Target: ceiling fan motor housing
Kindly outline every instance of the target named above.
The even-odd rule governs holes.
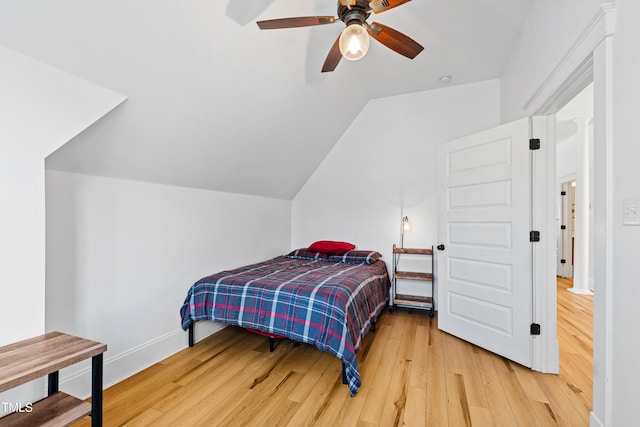
[[[338,2],[338,16],[340,20],[344,22],[346,26],[356,23],[362,25],[370,15],[371,9],[369,6],[369,2],[365,0],[357,0],[355,5],[349,6],[344,6]]]

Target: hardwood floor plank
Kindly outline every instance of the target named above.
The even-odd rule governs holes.
[[[465,360],[462,377],[463,377],[468,401],[470,406],[489,409],[489,404],[487,398],[481,373],[475,355],[478,349],[471,344],[465,343],[466,345],[460,349],[463,351],[461,355],[461,360]]]
[[[370,382],[375,376],[379,366],[380,362],[385,356],[384,352],[386,347],[386,344],[389,339],[392,327],[388,325],[384,324],[379,326],[376,331],[372,336],[373,340],[367,350],[362,352],[358,358],[360,366],[359,367],[363,386],[369,386]],[[390,315],[386,315],[382,317],[393,317]]]
[[[481,407],[471,406],[469,407],[470,413],[471,423],[473,427],[492,427],[495,425],[491,411],[487,408]]]
[[[338,391],[344,387],[341,380],[341,376],[336,380],[331,391],[329,392],[325,401],[313,420],[313,425],[324,426],[330,426],[337,425],[336,420],[340,415],[343,406],[346,400],[350,398],[348,393]]]
[[[152,408],[143,412],[135,417],[129,421],[123,424],[122,423],[123,427],[145,427],[153,424],[154,420],[163,414],[162,413]]]
[[[370,390],[360,417],[361,420],[373,423],[377,423],[382,415],[386,400],[388,395],[392,377],[396,364],[399,345],[399,341],[389,339],[384,351],[384,356],[381,360],[375,375],[370,381]]]
[[[414,359],[415,352],[416,340],[426,341],[426,336],[418,334],[417,330],[421,314],[417,313],[415,314],[408,314],[403,318],[399,316],[399,320],[403,320],[397,323],[403,324],[403,327],[397,334],[395,330],[392,330],[390,336],[401,341],[398,353],[398,358],[401,359],[410,360]]]
[[[457,345],[458,338],[446,333],[443,333],[442,342],[442,346],[444,354],[444,360],[446,360],[445,368],[448,372],[462,374],[462,368]]]
[[[304,377],[287,397],[290,400],[301,403],[307,398],[309,394],[315,387],[322,375],[330,365],[334,363],[338,364],[342,363],[338,359],[334,357],[332,361],[332,356],[323,354],[316,349],[316,352],[309,362],[312,363],[310,368]]]
[[[159,388],[151,387],[142,391],[134,396],[131,401],[127,401],[125,405],[135,405],[138,409],[139,412],[143,412],[151,408],[154,403],[171,394],[176,390],[182,388],[180,385],[173,383],[169,383],[161,386]],[[116,405],[103,410],[103,417],[116,425],[122,425],[137,417],[139,414],[133,414],[120,410]]]
[[[378,425],[383,426],[391,425],[398,426],[402,425],[411,426],[427,426],[426,415],[424,409],[424,402],[427,400],[426,389],[419,387],[409,387],[407,392],[406,405],[403,418],[398,419],[398,424],[386,424],[382,422]]]
[[[295,402],[288,399],[283,399],[277,403],[277,405],[274,410],[268,418],[255,425],[273,426],[275,427],[286,426],[295,413],[299,408],[300,404],[299,402]]]
[[[365,402],[368,397],[369,387],[366,386],[361,388],[359,392],[353,397],[347,397],[344,402],[335,420],[334,425],[337,426],[350,426],[357,425],[359,419]]]
[[[513,426],[517,425],[516,416],[508,403],[506,394],[497,376],[497,372],[494,365],[493,360],[496,356],[483,349],[477,349],[474,354],[484,388],[485,393],[491,414],[494,422],[496,426]]]
[[[427,350],[429,354],[427,361],[427,398],[425,412],[426,425],[445,426],[449,425],[447,393],[446,392],[445,367],[443,344],[442,344],[444,333],[437,330],[437,322],[431,322],[432,327],[429,330],[429,336]]]
[[[409,380],[409,386],[416,387],[427,389],[429,356],[430,352],[425,350],[429,346],[428,342],[429,338],[429,328],[425,325],[420,325],[415,328],[414,336],[412,340],[414,344],[411,358],[412,360],[412,365]]]
[[[537,401],[532,401],[531,404],[534,411],[537,417],[538,425],[546,427],[551,427],[559,425],[560,420],[559,420],[550,403],[545,403]]]
[[[537,417],[529,399],[520,384],[514,372],[508,372],[498,371],[496,374],[505,392],[506,399],[510,406],[513,413],[518,414],[516,419],[527,422],[530,422],[532,426],[539,424]]]
[[[470,411],[464,381],[462,374],[447,371],[445,374],[446,388],[448,421],[449,425],[462,426],[470,427],[471,425]]]
[[[535,373],[529,369],[517,364],[511,364],[515,375],[519,383],[529,400],[545,403],[549,403],[548,398],[537,382],[535,377]]]
[[[329,393],[334,390],[341,393],[348,393],[348,389],[342,384],[341,377],[341,365],[337,366],[333,365],[328,367],[322,374],[316,385],[311,391],[290,420],[287,426],[292,426],[313,425],[313,422],[319,418],[326,407]],[[335,387],[337,383],[340,387]]]
[[[413,369],[411,360],[403,359],[399,359],[396,363],[387,395],[379,422],[380,425],[387,426],[395,426],[402,425],[407,404],[408,389],[410,388],[410,382],[408,379]],[[421,418],[424,418],[424,411],[422,411]],[[424,408],[424,404],[420,407]]]
[[[562,381],[557,375],[539,375],[537,380],[549,399],[551,408],[557,420],[559,425],[572,426],[570,427],[589,426],[589,414],[587,411],[580,413],[573,405],[570,398],[562,391],[560,386]]]

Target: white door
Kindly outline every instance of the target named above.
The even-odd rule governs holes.
[[[438,164],[438,226],[439,242],[445,248],[437,253],[438,323],[439,329],[528,367],[532,366],[532,341],[530,333],[532,314],[532,252],[529,238],[531,209],[530,180],[529,119],[523,119],[440,145]]]

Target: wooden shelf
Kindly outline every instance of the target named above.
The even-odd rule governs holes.
[[[401,248],[395,247],[394,246],[393,253],[402,254],[409,254],[428,255],[432,255],[433,252],[431,248]]]
[[[58,332],[52,332],[44,335],[5,346],[0,348],[0,393],[7,390],[74,364],[80,361],[97,355],[106,351],[107,345]]]
[[[61,392],[58,392],[50,396],[33,404],[30,412],[15,412],[0,419],[0,426],[4,427],[53,426],[66,426],[83,418],[91,413],[92,408],[91,404]]]
[[[403,271],[395,271],[394,277],[398,279],[415,280],[428,281],[432,281],[432,273],[415,272]]]
[[[431,309],[433,306],[433,300],[431,297],[427,297],[410,295],[397,294],[394,300],[395,305],[401,306],[412,307],[416,307],[426,309]]]

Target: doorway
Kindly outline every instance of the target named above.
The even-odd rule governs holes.
[[[594,106],[593,81],[555,113],[556,162],[555,166],[556,186],[556,232],[557,238],[556,257],[557,263],[556,304],[558,337],[561,354],[567,355],[569,350],[573,361],[579,361],[581,367],[582,388],[587,390],[585,404],[593,405],[591,393],[593,386],[593,346],[594,252],[593,248],[594,232],[593,210],[594,204],[594,135],[593,128]],[[561,361],[562,369],[566,371],[573,368],[573,364]],[[573,347],[580,348],[580,352],[574,351]]]
[[[559,195],[557,203],[556,231],[557,235],[556,255],[557,265],[557,276],[560,278],[571,279],[571,284],[573,283],[575,236],[575,192],[576,180],[563,182],[559,178]],[[556,151],[560,151],[560,146],[559,144]]]
[[[556,230],[558,243],[557,248],[557,276],[565,278],[573,278],[573,285],[568,291],[575,293],[593,295],[593,267],[593,174],[593,124],[594,106],[593,85],[591,81],[586,87],[564,105],[556,114],[556,161],[557,199],[556,212],[558,212]]]

